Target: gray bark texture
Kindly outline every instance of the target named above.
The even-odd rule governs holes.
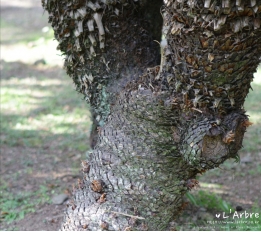
[[[169,230],[169,222],[175,219],[184,208],[183,195],[198,184],[196,175],[210,169],[217,167],[227,159],[232,158],[238,159],[238,151],[241,147],[244,134],[250,124],[243,108],[244,100],[248,93],[254,72],[258,64],[261,50],[261,0],[93,0],[42,0],[43,7],[49,14],[49,21],[52,25],[61,50],[65,56],[65,69],[76,85],[76,90],[84,94],[85,98],[91,105],[94,123],[92,147],[94,148],[82,163],[84,176],[78,183],[73,193],[73,199],[66,209],[62,230]]]

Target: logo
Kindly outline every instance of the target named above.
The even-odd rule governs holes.
[[[227,208],[228,209],[224,212],[218,212],[213,215],[213,220],[209,220],[208,219],[207,224],[203,225],[209,230],[229,230],[233,229],[238,230],[243,230],[243,231],[251,229],[252,230],[259,230],[260,226],[260,220],[261,216],[260,213],[254,212],[255,213],[246,211],[248,210],[242,211],[237,211]],[[204,227],[200,227],[198,228],[202,228]]]
[[[229,219],[227,218],[232,219],[256,219],[260,217],[260,214],[258,213],[250,213],[245,210],[244,212],[240,212],[236,211],[232,213],[232,209],[230,209],[229,213],[224,212],[221,214],[215,214],[215,217],[219,219],[219,218],[224,219]]]

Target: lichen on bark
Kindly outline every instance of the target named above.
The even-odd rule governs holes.
[[[69,1],[43,0],[43,5],[50,15],[49,20],[52,24],[59,47],[65,56],[65,67],[78,89],[90,103],[95,124],[98,129],[98,140],[94,149],[83,163],[84,178],[80,180],[74,192],[74,199],[67,208],[62,230],[166,230],[170,221],[174,219],[184,207],[182,196],[198,184],[196,175],[210,169],[217,167],[228,158],[236,158],[241,147],[245,130],[250,124],[243,108],[244,100],[249,90],[254,71],[259,63],[261,36],[260,21],[261,1],[203,0],[149,0],[73,0]]]

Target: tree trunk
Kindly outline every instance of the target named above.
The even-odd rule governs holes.
[[[238,158],[237,152],[241,148],[244,132],[250,124],[243,108],[244,99],[248,93],[254,72],[259,62],[261,38],[260,22],[261,0],[162,0],[73,0],[43,0],[43,6],[50,14],[49,20],[52,24],[59,47],[65,54],[65,68],[74,81],[77,90],[85,95],[86,100],[90,102],[99,138],[95,147],[83,165],[84,178],[80,180],[74,191],[74,200],[68,205],[62,230],[166,230],[170,221],[174,219],[185,206],[182,199],[183,195],[198,184],[196,175],[218,166],[229,158]]]

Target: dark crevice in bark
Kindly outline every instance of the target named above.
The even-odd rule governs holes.
[[[116,20],[123,25],[119,25],[120,33],[125,35],[117,39],[114,44],[110,45],[108,42],[108,46],[112,46],[113,50],[115,47],[122,48],[129,59],[122,59],[123,55],[114,52],[114,56],[119,56],[119,61],[124,68],[117,70],[118,75],[112,78],[110,73],[110,79],[107,85],[106,91],[108,94],[108,99],[106,99],[106,104],[114,104],[112,99],[109,98],[114,98],[122,89],[126,87],[126,84],[134,80],[137,81],[140,75],[145,72],[147,67],[153,67],[160,64],[161,58],[161,51],[160,44],[162,33],[162,26],[163,20],[162,15],[159,9],[161,8],[163,3],[162,0],[150,0],[152,1],[137,2],[134,6],[136,7],[129,9],[130,13],[124,14],[121,19]],[[97,121],[97,117],[100,118],[98,114],[103,114],[103,112],[92,110],[93,125],[91,130],[90,139],[91,147],[94,148],[97,142],[98,136],[98,132],[100,125],[99,121]],[[107,54],[112,55],[110,49],[107,49]],[[109,40],[110,34],[105,40]],[[134,60],[136,56],[138,60]],[[135,42],[135,45],[131,44]],[[96,103],[91,105],[96,105]]]
[[[198,184],[196,175],[209,169],[217,167],[228,158],[236,158],[242,143],[244,132],[250,124],[243,108],[244,100],[248,92],[254,71],[259,61],[261,31],[260,24],[261,1],[189,1],[164,0],[164,5],[160,11],[162,1],[130,0],[63,1],[47,0],[42,3],[50,14],[50,19],[61,50],[66,54],[65,65],[68,73],[73,79],[79,92],[83,93],[91,105],[94,122],[93,131],[98,131],[98,142],[93,142],[94,149],[83,163],[84,179],[80,180],[74,192],[74,199],[68,207],[62,229],[67,230],[148,230],[167,230],[169,222],[183,209],[183,195]],[[159,51],[159,45],[154,40],[160,41],[161,55]]]

